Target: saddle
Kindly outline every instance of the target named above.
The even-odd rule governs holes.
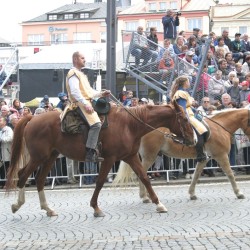
[[[70,104],[65,107],[65,109],[63,113],[62,113],[60,117],[61,121],[61,130],[63,133],[72,134],[78,134],[82,133],[84,134],[88,132],[89,128],[87,121],[83,119],[80,115],[80,108],[75,105]],[[106,100],[105,98],[100,98],[96,101],[93,101],[92,104],[94,109],[97,113],[99,117],[102,124],[102,129],[108,127],[108,118],[107,116],[110,109],[110,105]]]

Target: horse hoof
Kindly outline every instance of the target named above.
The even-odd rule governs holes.
[[[236,197],[239,199],[245,199],[245,198],[244,194],[240,194]]]
[[[12,213],[14,213],[18,211],[18,209],[16,205],[14,204],[12,204],[11,207]]]
[[[101,211],[97,212],[94,212],[94,217],[104,217],[106,215]]]
[[[51,212],[47,212],[47,216],[50,217],[54,216],[58,216],[58,214],[54,211],[49,211]]]
[[[197,196],[195,195],[193,196],[191,196],[190,199],[193,200],[197,200]]]
[[[143,198],[143,203],[151,203],[151,200],[149,198],[145,198],[144,200]]]
[[[162,213],[166,213],[168,211],[166,207],[161,203],[157,204],[157,210],[156,208],[157,212]]]

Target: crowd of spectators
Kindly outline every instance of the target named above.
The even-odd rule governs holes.
[[[234,34],[229,34],[228,30],[223,30],[221,34],[216,34],[212,32],[209,34],[202,34],[199,28],[193,28],[193,34],[186,38],[186,31],[175,32],[179,22],[178,18],[173,11],[169,11],[166,16],[164,16],[162,20],[164,31],[164,40],[162,46],[154,47],[154,57],[155,51],[159,52],[156,60],[149,56],[148,63],[157,63],[157,68],[161,76],[160,81],[168,86],[173,83],[168,81],[171,79],[168,75],[170,75],[172,71],[176,70],[175,63],[178,62],[178,72],[173,79],[181,74],[188,76],[191,83],[194,83],[198,71],[201,70],[200,78],[195,94],[196,103],[193,107],[202,107],[205,97],[206,105],[206,109],[202,111],[207,115],[216,110],[245,107],[250,101],[250,44],[248,34],[241,34],[238,32]],[[231,165],[235,165],[237,161],[236,157],[237,151],[232,143],[232,149],[230,153],[230,159]],[[203,58],[206,41],[208,41],[208,37],[210,42],[204,65],[200,70],[200,65]],[[169,22],[171,24],[172,30],[167,35]],[[149,47],[153,40],[145,40]],[[156,28],[153,27],[149,29],[156,31]],[[158,38],[155,44],[158,45]],[[183,66],[179,63],[183,61]],[[211,177],[215,174],[210,173]],[[247,167],[247,173],[250,173]],[[182,71],[179,70],[182,66]],[[156,33],[153,35],[157,37]],[[195,86],[191,84],[191,87]]]

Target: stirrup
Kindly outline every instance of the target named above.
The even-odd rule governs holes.
[[[84,162],[100,162],[104,161],[104,158],[100,157],[98,152],[94,149],[91,149],[87,151],[86,154]]]

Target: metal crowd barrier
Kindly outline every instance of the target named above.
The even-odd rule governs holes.
[[[155,162],[152,167],[148,169],[148,174],[157,172],[161,174],[163,178],[165,177],[166,183],[170,183],[173,173],[181,175],[186,172],[187,173],[190,171],[195,170],[195,160],[189,159],[180,159],[170,158],[163,155],[158,156]],[[73,176],[78,179],[80,188],[85,185],[94,184],[95,182],[95,177],[97,177],[99,172],[99,165],[96,163],[87,163],[74,161],[74,165],[69,166],[74,168]],[[51,170],[46,180],[47,185],[51,185],[52,190],[58,182],[66,183],[69,179],[69,175],[66,161],[66,157],[62,156],[56,160],[54,167]],[[239,150],[238,151],[236,146],[234,151],[233,151],[235,158],[230,161],[235,163],[233,165],[231,162],[231,169],[244,168],[250,168],[250,147]],[[116,162],[112,168],[108,176],[109,178],[113,178],[116,174],[118,170],[119,166],[119,162]],[[207,165],[204,169],[218,169],[219,167],[216,161],[212,160],[214,161],[209,161]],[[0,177],[0,182],[3,183],[6,179],[6,175],[2,175],[6,173],[6,167],[4,164],[0,169],[1,176]],[[35,172],[29,177],[28,181],[32,183],[35,179]]]

